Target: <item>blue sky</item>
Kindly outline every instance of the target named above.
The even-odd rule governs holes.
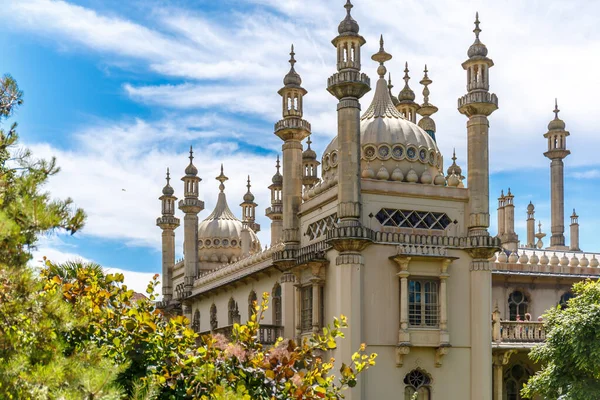
[[[0,10],[4,25],[1,45],[0,73],[12,73],[25,93],[25,104],[16,115],[23,143],[41,157],[56,156],[63,169],[47,186],[56,196],[70,196],[90,214],[86,228],[74,237],[58,236],[44,237],[36,254],[63,260],[77,255],[116,269],[139,272],[127,279],[143,281],[151,273],[160,271],[160,231],[154,224],[160,210],[158,199],[167,165],[177,178],[186,166],[186,150],[192,143],[197,150],[196,164],[202,177],[201,194],[207,206],[201,217],[207,216],[216,201],[218,169],[221,161],[229,178],[226,191],[231,209],[239,210],[246,175],[250,173],[261,216],[268,205],[268,186],[281,143],[271,129],[280,116],[280,98],[276,93],[288,68],[289,44],[295,43],[299,72],[309,93],[305,101],[305,117],[312,123],[314,148],[322,151],[336,132],[335,99],[325,91],[325,81],[335,68],[335,51],[330,43],[344,14],[343,1],[298,0],[194,1],[173,0],[117,1],[76,1],[22,0],[8,2]],[[404,60],[411,66],[411,86],[419,95],[422,66],[427,62],[432,80],[430,101],[441,109],[435,116],[438,142],[448,166],[455,147],[460,165],[466,170],[466,130],[464,117],[456,111],[456,98],[464,94],[466,75],[460,66],[473,39],[473,15],[478,9],[482,20],[482,39],[496,65],[491,71],[491,88],[500,98],[500,108],[491,118],[490,151],[492,199],[509,186],[515,195],[517,227],[521,240],[525,240],[525,207],[532,200],[544,231],[549,232],[549,161],[544,158],[546,125],[551,120],[554,98],[558,96],[561,115],[571,133],[568,143],[573,155],[566,159],[566,216],[574,206],[580,216],[582,249],[599,251],[594,229],[600,222],[595,206],[600,184],[599,138],[596,131],[600,75],[594,70],[600,61],[600,32],[594,17],[600,13],[600,5],[590,1],[474,1],[356,0],[353,14],[368,42],[363,51],[363,70],[374,79],[376,66],[368,57],[377,50],[379,33],[386,39],[386,50],[395,57],[388,65],[397,91],[401,89]],[[267,245],[269,221],[262,216],[260,239]],[[363,99],[365,109],[372,93]]]

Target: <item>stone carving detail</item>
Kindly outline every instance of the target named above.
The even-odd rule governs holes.
[[[364,263],[362,254],[340,254],[336,259],[336,265],[362,264]]]
[[[431,230],[445,230],[452,222],[448,215],[444,213],[409,210],[404,210],[383,208],[376,215],[377,220],[384,226],[389,226],[403,228],[430,229]]]
[[[422,245],[406,244],[401,245],[397,246],[397,250],[398,254],[415,255],[440,256],[447,256],[448,252],[447,248],[443,247]]]
[[[313,240],[322,236],[326,235],[327,231],[336,226],[338,220],[337,213],[335,213],[310,224],[307,229],[305,235],[309,237],[309,240]]]

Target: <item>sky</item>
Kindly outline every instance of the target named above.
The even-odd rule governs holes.
[[[230,207],[239,215],[247,175],[251,176],[262,231],[258,234],[264,246],[269,243],[269,221],[263,214],[270,201],[268,187],[282,143],[273,133],[273,124],[281,118],[279,90],[289,67],[289,47],[294,43],[298,70],[309,93],[304,100],[305,117],[313,126],[313,148],[320,154],[336,133],[336,99],[325,90],[327,78],[335,71],[335,48],[330,44],[345,13],[343,0],[95,0],[66,1],[38,0],[0,0],[4,34],[0,36],[0,74],[11,73],[25,93],[24,104],[12,119],[18,121],[22,143],[40,158],[56,157],[61,170],[45,187],[56,197],[70,197],[89,214],[85,229],[73,236],[58,234],[43,236],[34,254],[34,264],[45,255],[56,262],[74,258],[95,261],[115,271],[124,272],[129,286],[140,291],[161,267],[161,231],[155,224],[160,212],[160,195],[167,166],[171,168],[176,195],[182,196],[182,183],[178,180],[187,164],[188,148],[193,144],[201,181],[200,196],[206,206],[199,219],[205,218],[215,205],[218,189],[217,175],[222,162],[227,176],[226,191]],[[545,159],[547,123],[553,118],[554,98],[558,98],[560,114],[571,134],[567,143],[572,153],[565,161],[565,215],[576,209],[580,217],[582,250],[600,251],[593,227],[600,225],[595,197],[600,194],[600,136],[596,132],[600,78],[596,68],[600,63],[600,3],[592,0],[481,0],[354,0],[353,14],[367,42],[363,49],[363,70],[375,82],[377,65],[369,56],[377,51],[379,34],[384,36],[386,49],[394,58],[386,64],[397,93],[402,88],[404,63],[409,63],[412,88],[422,102],[420,80],[426,63],[432,80],[430,102],[438,106],[436,138],[448,166],[454,147],[460,164],[466,172],[466,119],[456,111],[456,100],[466,92],[466,73],[461,67],[473,38],[474,12],[480,12],[482,41],[496,65],[490,71],[490,89],[498,95],[500,107],[490,118],[490,196],[493,200],[510,187],[515,197],[516,230],[523,242],[526,237],[526,205],[532,200],[543,229],[549,236],[550,218],[549,160]],[[491,201],[492,234],[496,233],[496,200]],[[182,254],[182,227],[176,231],[177,254]],[[361,100],[366,110],[374,91]]]

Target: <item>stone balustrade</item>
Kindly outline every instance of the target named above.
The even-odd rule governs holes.
[[[538,250],[521,248],[516,252],[508,253],[503,251],[497,253],[489,260],[493,262],[493,270],[500,272],[550,273],[579,275],[600,275],[600,262],[596,254],[592,253],[572,252],[556,252],[552,250]]]
[[[497,343],[539,343],[544,341],[546,337],[545,330],[542,322],[520,321],[494,321],[492,330],[493,334],[492,340]]]

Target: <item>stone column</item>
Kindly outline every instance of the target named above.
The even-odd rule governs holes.
[[[564,229],[564,161],[560,158],[556,158],[551,160],[551,234],[552,232],[550,247],[565,246]]]
[[[322,305],[321,292],[322,280],[319,278],[311,278],[312,292],[312,325],[314,333],[319,333],[321,329],[321,303]]]
[[[488,143],[489,123],[486,115],[475,115],[470,117],[467,123],[468,147],[468,176],[469,200],[469,223],[468,227],[470,236],[486,236],[489,225],[489,149]]]
[[[296,278],[292,273],[286,272],[281,276],[280,281],[282,292],[282,323],[284,327],[283,338],[293,338],[296,334],[296,326],[294,325],[296,313],[295,303],[296,305],[295,296],[296,289],[295,286]]]
[[[399,270],[397,274],[400,280],[400,326],[398,344],[410,344],[410,335],[408,331],[409,322],[408,311],[408,278],[410,275],[408,268],[411,258],[399,256],[394,258],[394,261],[398,264]]]
[[[505,214],[504,203],[505,197],[504,199],[504,194],[502,193],[500,198],[498,198],[498,207],[497,211],[498,225],[498,238],[502,238],[505,232]]]
[[[531,202],[528,206],[527,213],[527,248],[535,248],[535,220],[534,216],[535,212],[534,210],[534,206]]]
[[[471,260],[470,271],[470,286],[471,330],[470,334],[471,340],[471,350],[470,354],[471,368],[471,399],[489,399],[492,391],[492,376],[490,366],[492,363],[492,349],[491,342],[492,336],[490,311],[491,309],[491,268],[488,260],[479,258]]]
[[[508,363],[512,354],[517,352],[514,350],[510,350],[506,351],[503,351],[493,354],[493,391],[492,400],[503,400],[503,387],[504,383],[503,378],[503,369]]]
[[[295,293],[296,293],[295,297],[296,325],[296,339],[299,344],[301,342],[302,328],[302,317],[301,313],[302,309],[302,287],[298,278],[295,285],[294,285],[296,289]]]
[[[241,233],[241,238],[242,257],[246,257],[250,255],[250,247],[251,238],[248,225],[247,222],[243,222],[243,227]]]
[[[169,302],[172,298],[173,293],[172,278],[172,274],[175,262],[175,234],[173,229],[163,229],[162,236],[162,277],[163,283],[162,288],[163,300]]]
[[[448,322],[448,315],[447,308],[448,304],[447,287],[447,280],[449,277],[448,268],[452,261],[452,260],[447,259],[442,261],[441,273],[439,277],[440,279],[440,325],[439,323],[440,331],[440,343],[449,343]]]
[[[580,251],[579,242],[579,231],[578,216],[573,209],[573,213],[571,217],[570,234],[570,250],[573,251]]]

